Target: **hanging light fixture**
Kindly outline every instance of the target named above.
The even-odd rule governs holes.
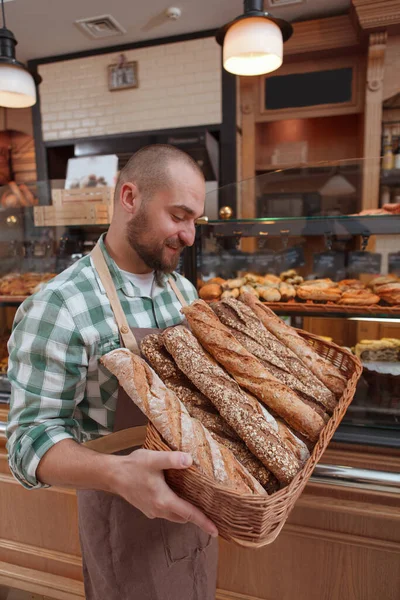
[[[319,193],[323,196],[331,197],[344,196],[348,196],[353,194],[356,192],[356,188],[342,175],[338,173],[336,173],[328,179],[324,185],[319,189]]]
[[[15,59],[15,47],[17,43],[13,33],[6,28],[4,6],[4,0],[1,0],[3,22],[3,26],[0,30],[0,106],[10,108],[23,108],[33,106],[36,102],[36,86],[33,78],[24,65]]]
[[[223,46],[223,65],[226,70],[237,75],[251,76],[264,74],[274,71],[281,66],[283,58],[283,43],[291,37],[293,30],[291,24],[284,20],[276,18],[263,10],[263,0],[244,0],[244,13],[218,30],[216,36],[216,41]]]

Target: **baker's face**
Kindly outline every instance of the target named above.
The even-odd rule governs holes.
[[[169,168],[171,185],[156,192],[153,197],[141,203],[137,211],[127,224],[127,237],[130,245],[149,268],[166,273],[174,271],[178,265],[180,256],[184,248],[193,244],[195,239],[195,221],[204,213],[205,187],[204,180],[194,169],[187,165],[174,162]]]

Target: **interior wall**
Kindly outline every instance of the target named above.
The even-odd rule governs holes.
[[[32,113],[31,108],[17,109],[6,109],[0,106],[0,131],[4,131],[6,129],[19,131],[33,136],[33,132]]]
[[[107,73],[108,65],[117,63],[118,53],[105,54],[40,65],[39,72],[43,80],[40,87],[43,136],[45,141],[184,127],[208,124],[218,124],[222,122],[221,94],[221,49],[211,37],[129,50],[124,53],[128,61],[138,61],[139,88],[114,91],[109,91]]]

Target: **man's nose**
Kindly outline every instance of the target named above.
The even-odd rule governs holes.
[[[184,229],[182,229],[179,233],[179,237],[182,243],[186,246],[192,246],[195,240],[195,227],[194,222],[190,222],[192,223],[187,223]]]

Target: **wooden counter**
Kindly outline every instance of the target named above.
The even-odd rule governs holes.
[[[245,550],[221,541],[217,600],[372,600],[398,600],[400,587],[400,523],[399,496],[391,493],[372,492],[317,483],[310,483],[296,505],[278,539],[271,545],[256,551]],[[52,488],[44,490],[27,491],[15,481],[8,469],[4,437],[0,441],[0,509],[2,517],[0,527],[0,585],[14,587],[61,600],[84,598],[77,521],[76,497],[74,491]],[[400,472],[400,453],[335,444],[329,448],[323,458],[324,463],[337,464]]]

